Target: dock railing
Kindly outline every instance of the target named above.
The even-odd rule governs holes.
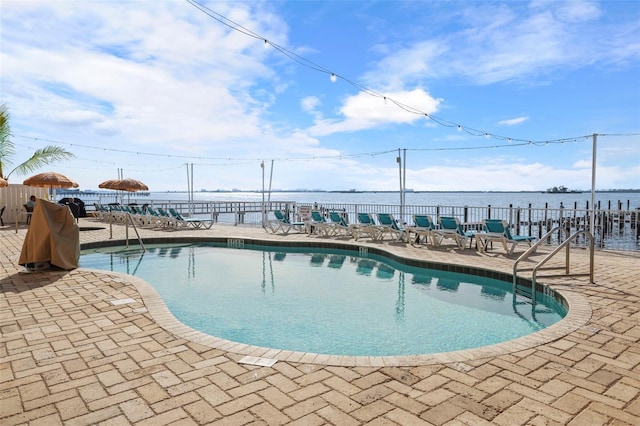
[[[458,218],[466,230],[481,231],[483,219],[503,219],[510,225],[512,234],[542,237],[555,227],[563,227],[571,235],[579,231],[590,231],[590,209],[568,208],[550,208],[477,206],[445,206],[405,205],[401,217],[400,204],[378,204],[300,203],[293,201],[266,202],[262,211],[262,202],[228,201],[196,201],[191,204],[191,216],[210,219],[217,223],[232,225],[263,226],[263,218],[267,220],[274,219],[273,210],[282,210],[292,220],[301,220],[301,211],[317,210],[328,216],[329,211],[339,211],[351,222],[356,222],[357,212],[378,213],[391,213],[400,225],[412,223],[412,216],[416,214],[430,214],[437,224],[439,216],[453,216]],[[594,240],[596,249],[640,252],[640,210],[595,209]],[[175,201],[143,199],[139,201],[154,207],[173,208],[184,215],[188,215],[190,202],[184,201]],[[546,238],[548,245],[560,245],[565,239],[563,232],[557,232]],[[571,245],[588,247],[589,241],[586,237],[575,242]]]

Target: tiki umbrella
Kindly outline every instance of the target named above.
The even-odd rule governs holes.
[[[107,180],[99,184],[99,188],[105,189],[122,190],[122,191],[135,192],[143,190],[145,191],[148,190],[148,186],[140,181],[135,179],[129,178],[124,179],[113,179]]]
[[[121,190],[130,192],[145,191],[149,189],[147,185],[140,181],[135,179],[129,178],[119,180],[114,184],[109,189]]]
[[[35,187],[49,188],[52,192],[51,197],[53,201],[55,198],[55,188],[78,188],[78,183],[59,173],[53,172],[44,172],[27,178],[23,183],[25,185]]]
[[[54,172],[45,172],[30,177],[26,179],[23,183],[24,185],[36,187],[51,188],[53,189],[58,188],[76,188],[79,186],[76,182],[61,174]]]
[[[109,179],[99,184],[98,187],[104,189],[114,189],[111,187],[120,181],[120,179],[119,179]]]
[[[8,186],[8,182],[4,179],[1,176],[0,179],[0,187],[6,187]]]
[[[124,179],[110,179],[103,182],[99,184],[99,188],[131,192],[144,191],[148,190],[148,186],[140,181],[135,179],[129,178]]]

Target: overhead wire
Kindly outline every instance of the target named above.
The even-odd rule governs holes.
[[[450,151],[507,148],[527,146],[541,146],[571,142],[577,142],[589,139],[594,135],[585,135],[565,138],[544,140],[530,140],[506,136],[480,130],[430,114],[366,87],[351,79],[330,70],[287,49],[215,11],[194,0],[185,0],[190,4],[214,20],[233,30],[263,42],[297,63],[313,70],[338,78],[370,96],[382,99],[409,113],[423,116],[441,126],[457,129],[473,136],[483,136],[509,142],[507,144],[457,147],[405,148],[411,151]],[[187,160],[210,161],[218,161],[222,163],[208,164],[214,166],[242,165],[266,160],[264,157],[217,157],[197,155],[170,154],[101,147],[20,135],[13,135],[22,138],[76,147],[110,152]],[[318,159],[343,159],[384,155],[391,153],[396,153],[396,149],[379,151],[349,154],[323,155],[316,155],[304,157],[275,157],[268,160],[289,161],[306,161]],[[607,133],[598,136],[636,136],[640,133]],[[97,160],[86,160],[88,161],[101,162]]]
[[[533,140],[501,135],[491,132],[480,130],[430,114],[412,106],[403,103],[386,95],[366,87],[359,83],[347,77],[330,70],[325,67],[299,55],[271,41],[267,38],[251,30],[194,0],[186,0],[186,2],[197,8],[208,16],[233,30],[262,41],[267,45],[271,46],[276,50],[301,65],[319,72],[330,75],[332,81],[340,79],[372,97],[380,98],[392,103],[403,110],[410,113],[423,116],[441,126],[452,128],[457,127],[459,131],[465,131],[468,135],[490,137],[499,140],[509,141],[511,143],[500,147],[508,147],[528,145],[540,146],[556,142],[561,143],[571,140],[582,139],[593,135],[547,140]],[[515,142],[527,142],[522,144],[512,144]],[[440,148],[435,150],[444,150]],[[608,134],[612,136],[616,134]]]

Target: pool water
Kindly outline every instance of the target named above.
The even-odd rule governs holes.
[[[535,332],[560,320],[567,310],[556,301],[540,294],[535,308],[512,296],[510,283],[476,276],[411,267],[374,255],[362,257],[355,251],[249,246],[240,249],[208,244],[161,245],[148,247],[146,253],[118,248],[102,249],[84,253],[79,261],[82,267],[127,273],[140,277],[153,286],[175,317],[188,326],[214,336],[241,343],[278,349],[336,355],[367,356],[384,356],[437,353],[478,347],[506,341]]]

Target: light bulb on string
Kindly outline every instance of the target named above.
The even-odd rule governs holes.
[[[264,39],[264,43],[263,46],[265,49],[269,47],[269,43],[267,39]]]
[[[335,83],[337,81],[337,77],[335,73],[331,73],[330,80]]]
[[[462,131],[462,127],[463,126],[459,125],[457,127],[458,132],[461,132]]]
[[[490,135],[489,133],[485,133],[485,135],[484,135],[486,139],[489,139]]]

